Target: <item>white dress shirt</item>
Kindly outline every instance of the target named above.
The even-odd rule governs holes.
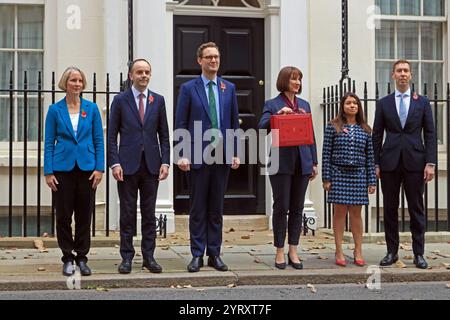
[[[139,107],[140,95],[143,94],[144,94],[144,99],[143,97],[144,105],[144,116],[146,111],[147,105],[147,101],[148,89],[144,89],[146,90],[143,92],[138,91],[133,85],[131,88],[133,95],[135,99],[137,109],[139,112]],[[117,163],[112,165],[111,168],[112,169],[121,164]],[[170,165],[168,164],[162,164],[163,166],[170,167]]]
[[[142,94],[140,93],[144,94],[143,103],[144,101],[144,115],[146,110],[147,105],[147,101],[148,89],[147,89],[143,92],[138,91],[133,85],[132,88],[133,95],[135,99],[137,109],[139,112],[139,105],[140,97],[138,97]]]

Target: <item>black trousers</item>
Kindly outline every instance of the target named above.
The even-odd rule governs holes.
[[[384,219],[385,236],[387,245],[388,252],[393,253],[397,253],[399,246],[399,238],[398,215],[400,190],[401,184],[403,184],[408,205],[408,209],[410,217],[410,229],[412,234],[413,250],[414,254],[419,255],[424,255],[424,249],[425,221],[423,200],[424,186],[423,172],[411,172],[406,170],[401,162],[395,171],[381,173],[381,184],[383,193]]]
[[[207,256],[219,256],[221,251],[223,222],[223,217],[224,195],[226,190],[230,168],[228,165],[218,164],[206,165],[199,169],[193,169],[188,173],[188,177],[190,193],[190,212],[189,223],[191,252],[193,257],[200,257],[204,255],[206,249]]]
[[[144,155],[142,155],[141,164],[138,172],[132,175],[124,175],[124,182],[118,182],[118,190],[120,202],[120,253],[123,260],[132,260],[135,254],[135,250],[133,244],[133,237],[136,233],[137,202],[138,190],[140,198],[140,207],[142,220],[141,225],[141,232],[142,236],[141,247],[142,254],[144,259],[152,258],[154,254],[156,237],[156,222],[155,211],[158,187],[159,183],[158,176],[150,174],[146,165]]]
[[[298,245],[301,233],[303,212],[306,192],[309,183],[310,175],[301,175],[301,169],[297,168],[295,174],[291,175],[287,174],[281,174],[271,175],[270,178],[273,194],[273,217],[272,221],[273,225],[274,245],[277,248],[284,248],[286,235],[286,230],[288,233],[288,245]]]
[[[87,255],[90,249],[91,238],[90,237],[90,229],[95,195],[95,191],[92,188],[92,181],[88,181],[93,171],[81,171],[77,165],[71,172],[55,172],[54,174],[59,183],[57,186],[58,190],[54,193],[55,199],[57,240],[60,248],[63,254],[62,260],[64,263],[72,261],[81,262],[79,261],[87,262]],[[75,220],[75,236],[73,239],[71,223],[73,213]]]

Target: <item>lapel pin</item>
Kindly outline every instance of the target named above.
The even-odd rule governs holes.
[[[84,118],[88,117],[87,116],[87,114],[85,110],[83,108],[81,112],[81,117]]]
[[[225,83],[223,82],[221,82],[220,87],[222,91],[223,94],[226,89],[227,88]]]
[[[151,93],[148,99],[148,101],[151,105],[154,101],[154,98],[152,94]]]

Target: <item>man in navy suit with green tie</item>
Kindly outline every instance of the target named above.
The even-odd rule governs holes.
[[[190,194],[190,217],[189,224],[192,260],[187,268],[189,272],[198,272],[203,265],[203,256],[205,252],[209,256],[208,265],[220,271],[227,271],[228,267],[221,259],[220,255],[222,239],[223,216],[223,204],[230,168],[238,169],[240,162],[236,154],[235,139],[231,140],[234,146],[230,146],[233,152],[226,154],[227,146],[227,139],[221,139],[227,135],[227,130],[235,130],[239,128],[238,108],[235,85],[217,76],[220,65],[220,54],[218,46],[211,42],[200,45],[197,54],[197,60],[202,70],[202,76],[185,83],[181,86],[176,111],[176,129],[188,130],[192,139],[185,153],[179,155],[178,167],[188,175]],[[205,139],[194,141],[194,128],[200,124],[202,136],[210,130],[215,131],[210,142]],[[203,157],[203,154],[208,154],[208,150],[213,150],[209,154],[219,160],[212,163]],[[195,155],[195,144],[202,144],[197,150],[201,149],[202,153],[200,158]]]
[[[373,142],[377,177],[381,179],[383,195],[384,223],[387,248],[387,254],[380,262],[380,266],[387,266],[395,263],[398,259],[399,236],[398,223],[398,214],[400,186],[403,185],[407,199],[410,218],[410,229],[412,234],[414,258],[414,263],[417,268],[425,269],[429,266],[423,256],[424,252],[425,217],[423,199],[424,185],[434,179],[436,159],[436,135],[431,107],[428,99],[410,90],[410,80],[412,79],[411,66],[407,60],[400,60],[394,63],[392,76],[396,83],[396,89],[394,93],[383,98],[377,103],[373,132]],[[383,145],[383,136],[386,131],[386,138]]]

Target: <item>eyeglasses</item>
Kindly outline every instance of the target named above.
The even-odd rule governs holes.
[[[216,59],[214,60],[219,60],[220,58],[220,56],[218,55],[212,55],[208,56],[204,56],[202,57],[203,59],[211,61],[211,60]]]

